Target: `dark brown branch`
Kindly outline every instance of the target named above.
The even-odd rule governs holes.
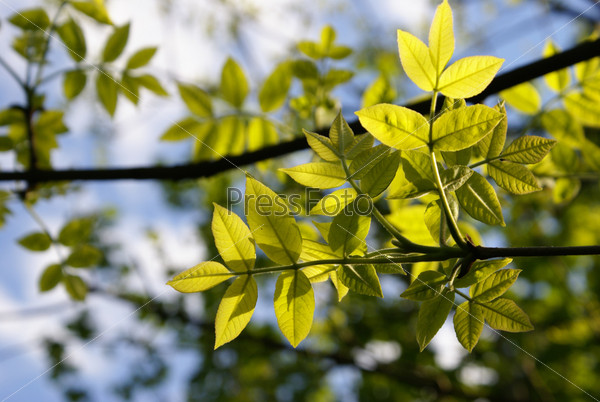
[[[257,162],[285,155],[308,148],[306,139],[302,137],[238,156],[231,156],[213,161],[190,164],[162,167],[158,166],[131,168],[54,170],[40,170],[29,172],[0,172],[0,181],[17,181],[22,180],[30,182],[75,181],[130,180],[170,180],[174,181],[209,177],[242,166],[250,165]],[[519,84],[542,76],[548,73],[565,68],[600,55],[600,39],[594,41],[581,44],[554,56],[534,62],[497,76],[488,87],[479,95],[467,100],[473,103],[482,102],[486,97]],[[430,100],[405,106],[422,113],[428,113]],[[349,123],[356,133],[361,133],[365,131],[357,120]],[[320,133],[326,135],[328,130],[321,130]]]
[[[583,246],[561,247],[545,246],[533,247],[497,248],[477,246],[473,254],[475,258],[483,260],[492,258],[505,257],[537,257],[560,256],[589,255],[600,255],[600,246]]]

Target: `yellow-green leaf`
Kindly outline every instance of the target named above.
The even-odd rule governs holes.
[[[195,85],[178,83],[178,89],[181,97],[189,110],[194,114],[201,117],[208,118],[212,116],[212,102],[210,96],[203,90]]]
[[[362,109],[356,113],[363,127],[373,135],[377,139],[387,146],[402,150],[414,149],[427,145],[429,138],[429,124],[425,118],[420,114],[410,109],[396,105],[386,104],[381,104]]]
[[[98,98],[105,109],[112,118],[116,110],[118,98],[118,86],[113,77],[107,73],[103,71],[99,71],[96,80],[96,89]]]
[[[374,138],[370,133],[366,133],[355,136],[353,141],[351,145],[346,149],[345,154],[346,158],[351,160],[355,158],[363,152],[369,149],[373,146],[374,142]]]
[[[493,260],[477,261],[472,265],[468,273],[463,278],[457,278],[454,282],[455,288],[465,288],[482,281],[488,277],[488,276],[512,262],[512,258],[505,258],[503,259]]]
[[[310,211],[310,215],[316,215],[335,216],[341,212],[346,206],[356,198],[357,194],[353,188],[342,188],[331,193],[323,197]]]
[[[373,265],[367,264],[361,265],[342,265],[337,270],[337,274],[342,283],[354,292],[370,296],[374,296],[383,298],[383,294],[377,273]]]
[[[93,266],[99,263],[103,256],[102,251],[97,248],[87,244],[83,244],[76,247],[67,258],[65,262],[68,265],[77,268],[85,268]]]
[[[255,308],[258,294],[256,281],[252,276],[248,275],[238,278],[231,284],[225,293],[219,305],[215,320],[215,349],[235,339],[249,323]]]
[[[84,34],[80,26],[70,17],[66,22],[57,28],[57,32],[73,60],[79,62],[86,57],[87,48]]]
[[[50,248],[52,241],[50,237],[45,233],[39,232],[35,232],[37,233],[32,233],[23,237],[18,240],[18,243],[25,248],[31,251],[44,251]]]
[[[330,276],[331,280],[338,294],[338,301],[341,301],[347,294],[349,290],[347,286],[342,283],[338,276],[336,271],[331,271]]]
[[[570,74],[568,69],[562,69],[557,71],[546,74],[544,77],[548,86],[552,89],[557,92],[561,92],[569,86],[570,82]],[[551,39],[547,41],[543,51],[543,56],[546,58],[554,55],[560,53],[560,49]]]
[[[41,292],[45,292],[50,290],[54,288],[61,281],[63,276],[62,267],[58,264],[52,264],[47,267],[42,274],[39,281],[39,288]]]
[[[443,95],[453,98],[467,98],[472,97],[482,92],[489,84],[499,70],[504,60],[491,56],[473,56],[460,59],[448,67],[442,74],[439,80],[438,89]]]
[[[445,322],[447,317],[451,310],[454,300],[455,293],[446,288],[436,297],[430,300],[424,301],[421,305],[418,316],[416,337],[421,351],[426,347]]]
[[[317,155],[326,161],[331,162],[336,162],[340,159],[337,154],[338,150],[334,146],[330,138],[314,133],[310,132],[304,129],[303,131],[306,137],[309,145]]]
[[[310,331],[312,324],[315,306],[314,293],[311,285],[305,274],[301,271],[297,270],[283,272],[277,280],[274,298],[274,307],[279,327],[282,332],[294,348],[307,336]]]
[[[534,85],[528,82],[526,82],[500,92],[500,96],[511,106],[523,113],[530,115],[536,114],[541,108],[541,98]]]
[[[497,196],[493,188],[486,179],[476,172],[474,172],[464,185],[459,188],[456,192],[457,199],[465,211],[473,218],[490,225],[505,225],[500,204]]]
[[[126,65],[126,69],[135,69],[140,68],[148,64],[156,53],[157,49],[156,47],[147,47],[141,49],[137,51],[131,56],[129,58]]]
[[[267,113],[277,109],[282,106],[286,99],[292,80],[292,72],[290,62],[283,62],[276,66],[276,67],[265,81],[259,93],[258,97],[261,109],[264,113]]]
[[[432,61],[429,49],[421,40],[409,33],[398,29],[397,33],[399,52],[402,66],[408,77],[420,88],[425,91],[433,91],[436,81],[436,70]]]
[[[370,200],[366,200],[364,196],[356,199],[345,208],[333,219],[328,235],[328,243],[333,251],[339,251],[345,256],[349,255],[363,244],[370,228],[371,216],[370,216],[372,205]]]
[[[492,328],[499,330],[510,332],[526,332],[534,329],[527,314],[517,306],[515,302],[511,300],[503,298],[499,298],[490,302],[482,303],[481,305],[485,319]]]
[[[81,277],[74,275],[64,275],[62,280],[64,284],[65,289],[72,299],[78,301],[84,301],[88,292],[88,287]]]
[[[344,184],[346,180],[346,175],[339,163],[316,162],[301,165],[291,168],[282,168],[280,170],[286,173],[297,182],[308,187],[312,187],[322,189],[326,189],[338,187]]]
[[[360,180],[379,162],[388,156],[390,152],[390,148],[384,144],[380,144],[375,147],[366,150],[357,155],[350,165],[349,170],[351,174],[350,177],[355,180]]]
[[[523,164],[532,164],[540,162],[556,144],[556,140],[547,139],[542,137],[532,136],[522,136],[513,141],[501,154],[502,159]]]
[[[382,103],[391,103],[397,98],[397,92],[388,78],[384,75],[378,76],[364,92],[362,96],[361,107],[364,108]]]
[[[541,121],[545,130],[562,143],[571,147],[578,149],[582,147],[585,141],[584,129],[580,123],[574,119],[572,115],[563,109],[556,109],[543,113]]]
[[[493,158],[497,156],[502,152],[505,143],[508,125],[506,115],[506,110],[503,101],[499,105],[495,106],[495,109],[502,114],[502,118],[496,127],[495,126],[491,133],[476,144],[475,148],[482,158]]]
[[[490,275],[484,280],[474,285],[470,288],[470,296],[478,302],[488,302],[497,298],[506,292],[515,282],[521,270],[513,269],[502,269]]]
[[[388,188],[388,187],[394,178],[398,169],[400,161],[400,151],[396,151],[391,153],[386,157],[376,162],[361,179],[360,183],[360,187],[363,193],[370,195],[372,197],[376,197]]]
[[[464,348],[471,352],[477,343],[481,334],[484,324],[484,317],[482,309],[478,304],[467,301],[458,306],[453,320],[457,338]]]
[[[257,245],[261,248],[270,259],[279,264],[288,265],[297,262],[302,250],[302,239],[300,230],[285,201],[263,184],[247,176],[246,188],[247,221]]]
[[[279,140],[279,136],[273,123],[268,120],[258,117],[256,117],[251,119],[248,125],[248,150],[251,151],[263,148],[263,147],[276,144]]]
[[[455,44],[453,28],[453,19],[451,7],[446,0],[444,0],[437,8],[429,33],[429,49],[432,63],[436,71],[438,78],[451,58],[454,51]]]
[[[503,117],[503,115],[494,109],[484,105],[475,105],[447,112],[440,116],[433,124],[433,140],[434,148],[443,151],[458,151],[472,146],[490,133]]]
[[[222,70],[220,90],[222,97],[228,102],[235,107],[241,107],[249,91],[249,87],[244,72],[237,62],[230,58],[226,62]]]
[[[112,22],[109,16],[104,4],[104,0],[96,0],[94,1],[71,1],[69,2],[72,7],[86,15],[92,18],[98,22],[103,24],[112,25]]]
[[[32,8],[30,9],[18,11],[9,18],[9,22],[15,26],[24,30],[39,31],[37,30],[45,31],[50,25],[50,19],[48,15],[44,9],[40,8]]]
[[[120,27],[116,27],[113,33],[109,37],[105,45],[103,52],[102,61],[107,63],[116,60],[120,56],[124,49],[127,43],[129,35],[130,27],[129,23]]]
[[[537,191],[542,189],[539,185],[533,173],[526,167],[520,164],[507,161],[494,161],[489,163],[487,169],[488,173],[500,187],[514,194],[526,194]]]
[[[429,270],[420,273],[418,276],[400,296],[409,300],[420,301],[430,300],[440,295],[444,286],[448,282],[448,278],[443,273],[436,271]]]
[[[354,140],[354,134],[353,132],[344,118],[340,110],[337,115],[333,122],[329,131],[329,137],[333,145],[337,150],[338,154],[345,154],[346,150],[353,144]]]
[[[87,81],[87,75],[83,71],[77,70],[73,70],[65,73],[64,78],[63,84],[63,88],[65,96],[68,100],[71,100],[78,96],[84,89]]]
[[[228,267],[234,271],[239,272],[249,271],[253,269],[256,258],[255,248],[251,232],[238,215],[222,207],[213,202],[214,208],[214,213],[211,227],[216,246],[220,255],[223,259]]]
[[[205,291],[225,281],[234,275],[227,268],[219,263],[213,261],[203,262],[183,272],[176,276],[171,280],[166,283],[171,286],[176,290],[183,293],[189,293]]]
[[[588,94],[575,92],[576,93],[571,93],[565,96],[564,100],[566,109],[570,113],[583,124],[592,127],[600,128],[600,102],[596,99],[587,95]]]

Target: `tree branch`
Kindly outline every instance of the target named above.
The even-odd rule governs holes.
[[[158,166],[130,168],[53,170],[39,170],[28,172],[0,172],[0,181],[17,181],[22,180],[30,182],[75,181],[135,180],[169,180],[173,181],[211,177],[218,174],[238,167],[289,154],[296,151],[307,149],[308,145],[304,136],[293,140],[266,147],[255,151],[236,156],[228,156],[219,160],[164,167]],[[467,100],[472,103],[480,103],[487,97],[514,86],[600,55],[600,39],[583,43],[549,58],[541,59],[498,76],[490,84],[482,93]],[[423,114],[428,113],[431,101],[427,100],[405,106]],[[349,123],[356,134],[366,132],[357,120]],[[319,130],[319,134],[328,135],[328,129]]]

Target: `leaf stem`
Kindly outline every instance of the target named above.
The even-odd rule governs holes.
[[[13,78],[22,88],[25,88],[25,83],[23,80],[9,64],[1,57],[0,58],[0,64]]]
[[[43,47],[39,65],[37,71],[35,80],[33,84],[34,88],[40,85],[42,81],[43,77],[42,76],[45,65],[46,65],[45,60],[50,46],[50,42],[53,37],[52,33],[56,30],[58,18],[62,10],[68,2],[68,0],[63,0],[60,4],[52,20],[52,22],[48,30],[44,33],[46,36],[46,40]]]

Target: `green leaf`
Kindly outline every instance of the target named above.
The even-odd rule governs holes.
[[[337,153],[337,147],[335,147],[329,138],[318,134],[303,130],[306,137],[309,145],[317,155],[326,161],[331,162],[336,162],[340,159]]]
[[[315,63],[311,61],[307,60],[295,60],[292,65],[292,71],[294,75],[298,78],[303,81],[313,80],[317,80],[319,76],[319,72]]]
[[[398,169],[400,161],[400,151],[396,151],[391,153],[386,157],[374,164],[362,178],[360,182],[360,187],[363,192],[374,198],[386,190],[394,178]]]
[[[247,177],[246,186],[247,221],[257,245],[261,248],[270,259],[279,264],[288,265],[297,262],[302,250],[302,239],[300,230],[285,201],[266,186],[250,177]]]
[[[508,125],[506,115],[506,110],[503,102],[496,106],[495,109],[502,114],[502,118],[496,127],[495,126],[490,135],[486,136],[474,146],[478,152],[484,159],[489,158],[493,158],[499,155],[503,150],[506,139]]]
[[[104,4],[104,0],[96,0],[92,1],[70,1],[69,4],[77,10],[90,17],[98,22],[103,24],[112,25],[112,22],[108,14]]]
[[[337,86],[346,82],[352,79],[355,74],[351,71],[347,70],[331,69],[327,73],[322,79],[322,84],[325,89],[329,91],[333,90]]]
[[[171,286],[176,290],[183,293],[189,293],[205,291],[225,281],[234,275],[230,272],[226,267],[219,263],[213,261],[203,262],[183,272],[176,276],[171,280],[166,283]]]
[[[570,113],[584,125],[597,128],[600,127],[600,102],[596,99],[587,95],[588,94],[575,92],[569,94],[564,97],[564,101],[566,109]]]
[[[266,119],[255,117],[250,120],[247,130],[248,142],[248,150],[252,151],[264,148],[263,147],[276,144],[279,140],[279,136],[273,123]]]
[[[56,28],[57,32],[68,51],[70,56],[74,61],[79,62],[85,59],[87,51],[85,36],[80,26],[71,17],[65,23]]]
[[[300,41],[297,45],[299,51],[303,53],[310,58],[316,60],[320,59],[324,57],[323,53],[321,52],[321,48],[320,44],[312,41]]]
[[[401,171],[404,176],[403,180],[393,182],[391,191],[387,199],[399,199],[419,197],[431,191],[436,190],[435,179],[430,156],[424,152],[416,150],[402,152],[401,161]]]
[[[474,171],[469,168],[465,166],[456,165],[448,169],[443,170],[440,174],[442,181],[443,187],[445,191],[450,192],[455,191],[463,185],[464,185],[474,172]]]
[[[349,166],[349,170],[351,174],[350,178],[357,180],[361,179],[378,163],[386,158],[390,153],[390,148],[383,144],[381,144],[373,148],[370,148],[358,154]]]
[[[525,164],[532,164],[540,162],[556,144],[556,140],[547,139],[542,137],[532,136],[523,136],[514,140],[501,155],[504,160]]]
[[[62,227],[58,236],[58,242],[68,247],[72,247],[88,241],[92,234],[94,226],[94,219],[90,218],[78,218],[70,221]]]
[[[553,202],[557,204],[565,203],[569,202],[575,198],[578,194],[581,188],[581,180],[569,178],[558,178],[555,182],[553,190]]]
[[[545,130],[562,143],[569,146],[577,149],[581,148],[585,140],[584,130],[580,123],[569,113],[562,109],[555,109],[544,113],[541,117],[542,124]]]
[[[19,239],[18,243],[25,248],[31,251],[44,251],[50,248],[52,241],[50,237],[45,233],[40,232],[36,232],[27,235]]]
[[[471,159],[472,147],[470,147],[459,151],[447,152],[442,152],[442,156],[447,165],[451,167],[458,165],[463,166],[468,166]],[[489,135],[484,138],[490,137]]]
[[[154,56],[157,50],[157,47],[147,47],[141,49],[136,52],[131,56],[129,58],[126,65],[126,69],[135,69],[140,68],[147,65],[151,60]]]
[[[310,211],[310,215],[315,215],[336,216],[350,203],[357,197],[356,191],[352,188],[342,188],[331,193],[323,197]]]
[[[457,338],[464,348],[471,352],[477,343],[482,332],[484,324],[484,317],[482,309],[478,304],[467,301],[458,306],[453,320]]]
[[[68,100],[71,100],[78,96],[84,89],[87,81],[87,75],[83,71],[79,70],[74,70],[66,72],[64,75],[63,89],[65,96]]]
[[[490,302],[482,303],[480,304],[482,308],[485,319],[492,328],[499,330],[510,332],[526,332],[534,329],[527,314],[517,306],[515,302],[511,300],[503,298],[499,298]]]
[[[48,291],[52,289],[58,285],[62,279],[63,275],[62,268],[59,264],[52,264],[45,268],[40,278],[39,283],[39,288],[40,292],[44,292]]]
[[[219,305],[215,320],[215,349],[235,339],[249,323],[255,308],[258,294],[256,281],[252,276],[248,275],[238,278],[231,284],[225,293]]]
[[[436,68],[434,67],[429,49],[422,41],[411,34],[398,29],[397,36],[400,57],[402,66],[409,79],[413,81],[418,87],[425,91],[433,91],[436,81]]]
[[[209,118],[213,115],[212,106],[212,102],[210,96],[203,90],[195,85],[178,83],[177,85],[181,97],[189,110],[194,114],[200,117]]]
[[[443,212],[442,204],[440,199],[438,199],[429,203],[425,211],[424,221],[434,241],[438,242],[440,238],[440,230],[441,220]],[[451,209],[453,215],[456,220],[458,219],[459,207],[457,200],[450,192],[447,196]],[[443,237],[444,241],[448,241],[451,235],[445,223],[444,224],[444,235]]]
[[[276,67],[265,81],[258,95],[261,110],[265,113],[273,111],[281,107],[285,103],[292,80],[292,71],[290,62],[283,62],[276,66]]]
[[[44,31],[50,26],[50,20],[45,10],[41,8],[33,8],[31,9],[23,10],[16,13],[11,16],[8,20],[11,24],[24,30],[39,31],[37,30]]]
[[[351,129],[346,121],[343,116],[340,110],[333,122],[329,131],[329,137],[333,145],[337,150],[340,155],[345,153],[348,148],[353,145],[354,139],[354,135]]]
[[[503,258],[505,259],[493,260],[477,261],[473,263],[468,273],[463,278],[457,278],[454,282],[455,288],[465,288],[480,282],[487,278],[490,275],[509,264],[513,260],[510,258]]]
[[[437,8],[429,33],[429,49],[432,63],[436,71],[438,78],[451,58],[454,51],[455,43],[453,28],[453,18],[451,8],[446,0],[444,0]]]
[[[84,301],[88,292],[88,287],[86,283],[79,276],[71,275],[64,275],[62,279],[66,290],[73,300],[80,301]]]
[[[297,182],[305,186],[322,189],[326,189],[338,187],[344,184],[346,180],[346,175],[339,163],[316,162],[301,165],[291,168],[283,168],[279,170],[284,172]]]
[[[521,164],[505,161],[494,161],[489,163],[487,169],[488,173],[500,187],[514,194],[527,194],[533,192],[542,190],[535,177],[530,170]]]
[[[140,85],[137,79],[129,74],[125,71],[122,75],[120,85],[120,89],[122,94],[131,102],[136,105],[139,103],[140,97],[139,88],[140,90]]]
[[[524,114],[533,115],[540,111],[542,102],[539,94],[534,85],[528,82],[526,82],[500,92],[500,95],[508,104]]]
[[[501,206],[493,187],[488,182],[486,179],[476,172],[474,172],[467,182],[456,191],[456,195],[459,202],[466,212],[473,218],[490,225],[498,225],[505,226]]]
[[[213,202],[214,208],[214,213],[211,227],[216,246],[220,255],[231,270],[238,272],[243,272],[253,270],[256,257],[256,253],[252,235],[247,227],[239,216]]]
[[[211,121],[205,122],[200,122],[192,117],[188,117],[173,124],[160,138],[163,141],[178,141],[194,139],[201,141],[213,130],[214,126]]]
[[[331,280],[338,294],[338,301],[341,301],[346,296],[349,291],[349,288],[345,285],[343,284],[339,278],[339,275],[337,275],[336,271],[331,271],[330,276]]]
[[[11,138],[7,136],[0,136],[0,152],[4,152],[9,151],[13,149],[15,144]]]
[[[101,251],[97,248],[86,244],[82,244],[84,245],[77,246],[67,258],[65,262],[68,265],[77,268],[85,268],[93,266],[98,264],[101,260],[103,255]]]
[[[371,218],[369,209],[372,208],[371,200],[366,199],[362,196],[354,200],[342,210],[339,214],[335,216],[331,224],[327,239],[328,243],[333,251],[339,251],[342,255],[347,256],[364,244],[364,241],[369,231],[370,227]]]
[[[102,57],[102,61],[107,63],[112,62],[118,58],[122,53],[127,43],[129,36],[130,28],[130,24],[129,23],[115,28],[113,33],[109,37],[106,43],[104,48]]]
[[[346,155],[345,155],[347,159],[351,160],[357,157],[363,152],[367,150],[371,149],[374,143],[374,138],[370,133],[366,133],[355,136],[353,141],[351,145],[345,151]]]
[[[425,118],[420,114],[410,109],[396,105],[386,104],[381,104],[366,108],[356,112],[360,122],[366,130],[370,132],[373,136],[384,144],[391,147],[402,150],[412,149],[422,147],[428,144],[429,138],[429,124]]]
[[[470,296],[479,303],[492,301],[506,292],[515,282],[521,270],[513,269],[502,269],[490,275],[484,280],[479,282],[470,288]]]
[[[244,72],[237,62],[230,58],[226,62],[222,70],[220,88],[220,92],[224,100],[225,100],[235,107],[241,107],[249,91],[249,87]]]
[[[558,143],[551,151],[551,158],[554,165],[558,170],[567,173],[573,172],[577,170],[579,163],[579,159],[578,155],[575,150],[563,144]]]
[[[393,103],[397,96],[397,92],[388,78],[384,75],[378,76],[364,92],[362,96],[361,107],[365,108],[382,103]]]
[[[315,306],[314,293],[311,285],[308,279],[302,271],[296,270],[284,272],[279,276],[276,285],[274,300],[274,307],[279,327],[282,332],[294,348],[307,336],[311,329]]]
[[[139,85],[149,90],[155,94],[161,96],[168,96],[168,92],[164,89],[158,80],[153,76],[149,74],[144,74],[136,77],[131,77],[137,81]]]
[[[454,300],[454,292],[447,289],[444,289],[441,294],[434,298],[423,302],[419,311],[417,325],[417,341],[421,351],[426,347],[445,322],[447,317],[451,310]]]
[[[118,86],[113,77],[104,71],[100,71],[96,78],[96,89],[98,98],[104,108],[109,114],[112,118],[114,115],[116,110],[118,97]]]
[[[480,93],[487,87],[505,60],[490,56],[472,56],[460,59],[455,62],[446,69],[442,74],[439,80],[438,89],[443,95],[453,98],[470,98]]]
[[[420,273],[418,276],[400,296],[408,300],[421,301],[429,300],[439,296],[448,280],[445,274],[437,271],[428,270]]]
[[[458,151],[472,146],[490,133],[503,117],[503,115],[497,111],[484,105],[475,105],[443,113],[434,123],[433,128],[433,140],[434,148],[443,151]]]
[[[374,296],[383,298],[383,294],[377,273],[373,265],[367,264],[362,265],[343,265],[338,268],[337,274],[343,284],[347,286],[351,290],[357,293],[369,296]]]
[[[570,82],[570,76],[569,69],[565,68],[557,71],[546,74],[544,77],[548,86],[556,92],[560,92],[564,90],[569,86]],[[546,58],[550,57],[561,52],[556,44],[550,39],[546,43],[543,52],[543,56]]]

